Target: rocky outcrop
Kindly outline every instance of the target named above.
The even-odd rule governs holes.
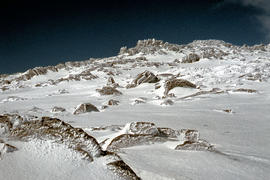
[[[126,125],[121,132],[123,134],[118,135],[118,136],[108,140],[110,142],[109,143],[106,147],[106,149],[112,151],[116,151],[120,148],[123,148],[137,145],[148,144],[152,144],[156,142],[164,142],[166,141],[164,136],[159,136],[159,131],[155,124],[150,122],[134,122],[126,124]]]
[[[150,122],[133,122],[128,124],[123,128],[125,129],[125,133],[130,134],[135,134],[139,135],[137,134],[152,135],[157,135],[159,132],[155,124]]]
[[[164,95],[168,95],[169,91],[176,87],[181,87],[192,88],[196,88],[196,85],[188,81],[183,79],[178,79],[175,78],[167,80],[165,82],[164,88],[165,87]]]
[[[40,75],[44,75],[48,73],[48,71],[57,72],[58,72],[58,69],[56,67],[52,66],[49,66],[45,67],[38,67],[31,69],[30,69],[17,78],[16,80],[19,81],[24,80],[22,81],[30,80],[32,77]]]
[[[0,139],[0,159],[2,159],[4,154],[13,152],[18,150],[18,148],[14,146],[4,142],[4,141]]]
[[[117,100],[110,99],[108,102],[109,107],[110,106],[114,106],[119,104],[121,102]]]
[[[131,56],[139,53],[146,54],[154,54],[156,53],[161,54],[165,54],[167,53],[163,50],[166,49],[170,51],[178,52],[185,46],[181,45],[171,44],[167,42],[163,42],[162,40],[150,39],[146,39],[148,40],[139,40],[136,45],[136,46],[132,48],[122,47],[120,50],[119,55],[122,55],[127,54]]]
[[[99,112],[98,108],[92,104],[90,103],[84,103],[79,105],[78,105],[74,112],[72,113],[75,115],[76,115],[89,112]]]
[[[182,59],[182,63],[191,63],[196,62],[200,60],[200,56],[194,53],[192,53],[187,55]]]
[[[119,132],[118,136],[114,137],[110,139],[106,139],[103,143],[104,148],[110,151],[118,151],[119,149],[139,145],[146,145],[156,143],[162,143],[168,141],[179,141],[180,144],[175,147],[176,150],[214,150],[213,146],[206,141],[199,138],[199,132],[196,130],[186,129],[176,130],[169,128],[163,128],[157,127],[154,123],[148,122],[133,122],[128,124]]]
[[[127,88],[132,88],[137,86],[143,83],[157,83],[159,80],[159,78],[151,72],[149,71],[145,71],[142,73],[138,74],[134,80],[133,80],[131,84],[127,85]]]
[[[96,89],[97,92],[101,95],[122,95],[122,93],[114,87],[109,86],[105,86],[101,89]]]
[[[114,161],[107,164],[108,168],[117,174],[121,177],[128,180],[141,180],[141,178],[137,176],[135,172],[122,160],[117,160],[119,161]]]
[[[175,150],[184,150],[201,151],[214,151],[214,150],[213,146],[208,143],[209,142],[202,140],[198,140],[200,141],[186,141],[182,144],[177,145],[175,148]]]
[[[183,129],[180,132],[180,137],[183,142],[175,147],[175,150],[185,150],[202,151],[215,151],[214,147],[205,140],[200,139],[199,137],[199,133],[197,130]]]
[[[43,117],[39,120],[35,120],[22,122],[19,125],[15,126],[9,118],[13,115],[1,115],[0,118],[4,124],[8,124],[8,128],[9,130],[8,134],[10,140],[14,139],[18,140],[29,141],[34,138],[46,141],[47,140],[53,140],[54,143],[65,144],[67,147],[72,149],[81,154],[83,158],[89,161],[93,161],[97,158],[103,158],[106,166],[112,171],[120,177],[124,179],[140,179],[136,174],[117,154],[110,152],[101,150],[101,147],[95,138],[86,133],[83,129],[79,128],[75,128],[69,124],[57,118]],[[4,142],[0,140],[0,155],[7,152],[11,152],[17,150],[17,148]]]
[[[52,112],[56,113],[65,112],[66,110],[67,109],[60,107],[56,106],[52,108]]]
[[[4,115],[0,115],[0,136],[8,136],[13,127],[15,127],[22,123],[23,122],[23,118],[20,116],[16,114],[2,114]]]
[[[134,100],[131,104],[134,105],[141,104],[145,104],[147,100],[147,98],[143,97],[139,97],[135,99]]]
[[[169,106],[169,105],[173,105],[175,103],[170,99],[166,99],[162,102],[161,103],[160,105]]]
[[[101,149],[95,138],[89,135],[79,128],[75,128],[61,120],[55,118],[43,117],[41,120],[29,121],[23,123],[19,126],[11,130],[11,136],[14,137],[25,140],[27,140],[30,138],[37,138],[41,139],[46,140],[50,139],[56,142],[65,144],[72,148],[76,150],[80,150],[86,158],[90,159],[101,156],[104,152]]]
[[[107,147],[107,150],[110,151],[116,151],[121,148],[123,148],[140,145],[146,145],[153,144],[159,142],[164,142],[167,140],[163,137],[156,136],[144,134],[123,134],[114,138]]]
[[[121,86],[119,84],[115,82],[114,78],[110,76],[107,81],[107,84],[105,85],[110,86],[116,88]]]
[[[259,91],[252,89],[238,88],[240,89],[236,89],[232,91],[235,92],[241,92],[252,93],[256,93]]]

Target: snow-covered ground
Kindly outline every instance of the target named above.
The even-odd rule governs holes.
[[[140,139],[140,143],[130,140],[128,145],[115,150],[122,160],[142,179],[269,179],[270,175],[270,86],[269,82],[270,74],[270,45],[245,46],[239,47],[218,40],[195,41],[187,45],[174,45],[154,40],[139,41],[135,48],[124,50],[117,56],[103,59],[91,59],[77,64],[67,63],[63,67],[59,65],[57,71],[39,72],[35,73],[28,78],[23,77],[29,72],[0,77],[0,83],[2,91],[0,95],[0,114],[18,114],[23,118],[23,122],[32,121],[45,116],[53,117],[63,120],[74,127],[81,128],[96,139],[105,152],[113,140],[124,134],[130,134],[135,140],[142,135],[151,139]],[[103,157],[96,158],[91,163],[84,159],[78,152],[64,144],[55,143],[55,141],[36,138],[25,141],[8,135],[0,118],[0,140],[16,147],[17,151],[6,153],[0,149],[0,177],[7,180],[16,179],[114,179],[124,178],[109,169]],[[183,142],[178,137],[162,139],[158,136],[145,133],[137,134],[128,129],[131,122],[153,122],[157,128],[170,128],[174,130],[186,129],[197,130],[200,134],[200,138],[205,140],[213,146],[215,150],[176,150],[175,147]],[[170,78],[186,80],[196,85],[196,88],[186,87],[175,87],[165,95],[166,84]],[[142,73],[147,70],[151,72],[158,78],[157,82],[137,84],[134,80],[138,74]],[[96,90],[106,86],[109,77],[113,77],[115,88],[123,94],[102,95]],[[82,103],[90,103],[98,108],[100,112],[90,112],[74,115],[75,108]],[[184,63],[184,59],[194,53],[200,58],[189,63]],[[110,99],[118,101],[117,105],[107,105]],[[54,106],[64,108],[65,111],[53,111]],[[20,127],[20,122],[15,122],[13,128]],[[133,88],[126,88],[129,84],[135,84]]]

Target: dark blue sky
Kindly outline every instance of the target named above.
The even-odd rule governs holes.
[[[187,43],[199,39],[220,39],[237,45],[247,44],[251,45],[261,43],[268,43],[266,35],[262,30],[262,25],[256,17],[262,13],[259,9],[252,6],[244,6],[238,3],[231,3],[221,0],[191,0],[165,1],[155,0],[151,1],[141,0],[119,0],[103,1],[105,0],[93,1],[59,1],[55,2],[45,1],[27,1],[27,3],[12,1],[10,3],[2,4],[0,10],[0,74],[7,73],[21,72],[33,67],[38,66],[54,65],[61,62],[76,60],[83,60],[93,57],[106,57],[116,55],[122,46],[133,47],[139,39],[155,38],[178,44]]]

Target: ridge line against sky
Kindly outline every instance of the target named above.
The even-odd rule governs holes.
[[[165,1],[159,0],[151,1],[135,0],[131,1],[117,0],[81,1],[83,0],[71,1],[30,1],[15,1],[4,2],[0,7],[0,74],[20,72],[39,66],[55,65],[62,62],[106,57],[117,55],[122,46],[133,47],[138,40],[153,38],[177,44],[186,44],[194,40],[215,39],[223,40],[230,43],[238,45],[246,44],[251,45],[263,43],[269,43],[270,37],[270,0],[171,0]]]

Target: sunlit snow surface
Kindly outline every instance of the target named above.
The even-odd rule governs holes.
[[[257,50],[234,46],[228,47],[221,41],[196,41],[187,46],[182,47],[182,52],[174,52],[167,49],[161,49],[168,54],[157,53],[147,54],[140,53],[134,55],[122,54],[115,57],[95,60],[79,67],[72,67],[54,72],[50,71],[46,74],[35,76],[31,79],[26,81],[13,81],[7,86],[8,90],[2,91],[0,95],[0,114],[15,113],[25,117],[32,115],[40,117],[45,116],[56,117],[76,127],[82,128],[100,143],[107,138],[115,137],[122,132],[125,124],[138,121],[153,122],[156,126],[176,129],[195,129],[200,132],[200,136],[214,146],[219,152],[179,150],[174,150],[174,142],[155,143],[148,145],[141,145],[120,149],[118,155],[143,179],[263,179],[267,180],[270,176],[270,86],[269,82],[270,74],[270,46],[265,46],[265,50]],[[30,142],[24,142],[5,139],[8,143],[17,147],[17,151],[5,154],[0,161],[0,179],[10,180],[15,179],[118,179],[119,177],[115,175],[105,167],[101,159],[89,163],[84,160],[74,151],[62,145],[49,141],[34,140]],[[156,75],[167,74],[178,75],[178,78],[185,79],[197,85],[197,89],[177,87],[170,91],[176,96],[162,99],[166,77],[161,75],[160,88],[155,90],[155,83],[146,83],[130,89],[125,88],[137,75],[148,69]],[[91,80],[65,81],[52,85],[47,81],[50,79],[54,80],[74,74],[78,74],[85,70],[105,63],[130,60],[139,57],[146,57],[147,61],[131,61],[127,63],[121,63],[99,69],[101,67],[91,70],[92,74],[99,77]],[[194,52],[201,56],[206,46],[223,51],[227,54],[220,57],[201,58],[198,62],[188,63],[181,63],[181,59],[189,53]],[[118,96],[114,95],[102,96],[95,90],[104,86],[110,76],[121,86],[116,88],[124,94]],[[96,106],[100,111],[73,115],[75,108],[82,103],[90,103]],[[120,101],[119,105],[102,108],[111,98]],[[209,93],[193,96],[192,95],[202,91],[209,91],[214,88],[219,88],[219,93]],[[64,107],[67,111],[56,113],[51,111],[54,106]],[[95,130],[96,127],[109,127],[114,125],[122,130],[117,131],[107,128]],[[1,80],[11,80],[21,75],[21,73],[1,78]],[[173,100],[173,105],[162,105],[162,102],[167,99]],[[257,90],[253,93],[236,90],[239,88]],[[114,75],[109,75],[107,71],[112,71]],[[36,83],[41,83],[41,87],[36,87]],[[136,103],[139,98],[144,103]],[[176,58],[180,61],[172,64]],[[66,93],[58,93],[65,89]],[[157,66],[152,64],[161,63]]]

